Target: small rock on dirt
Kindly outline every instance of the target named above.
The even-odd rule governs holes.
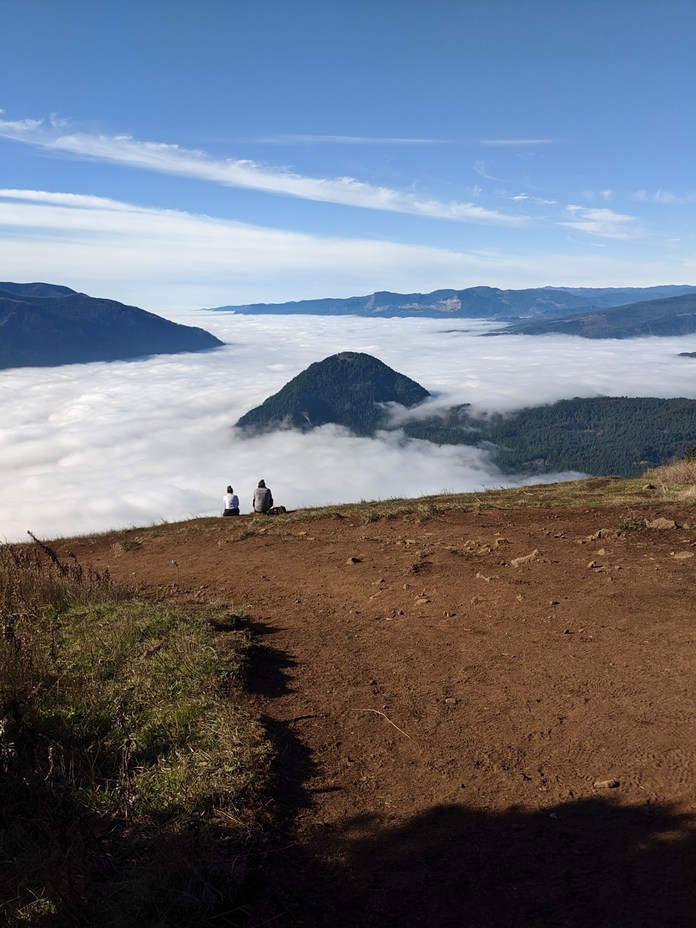
[[[663,530],[667,530],[677,528],[676,524],[673,520],[662,517],[647,522],[646,525],[648,529]]]
[[[527,555],[516,558],[511,560],[511,566],[516,567],[534,560],[538,557],[540,553],[538,549],[534,549],[534,551]]]
[[[593,784],[594,788],[601,789],[614,789],[620,787],[620,781],[616,779],[612,778],[613,779],[600,780],[596,780]]]

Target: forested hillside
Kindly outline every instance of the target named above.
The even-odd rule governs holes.
[[[606,309],[588,310],[562,318],[519,322],[504,330],[504,334],[542,335],[552,333],[581,336],[587,338],[606,338],[619,339],[652,336],[680,336],[696,332],[696,294],[690,293],[663,299],[649,300]]]
[[[408,425],[405,430],[408,435],[442,444],[493,445],[493,458],[503,471],[509,473],[538,473],[571,470],[593,475],[614,474],[628,477],[637,476],[648,468],[682,456],[696,445],[696,400],[680,398],[672,399],[610,397],[565,399],[552,405],[524,409],[509,415],[494,414],[486,417],[475,417],[466,406],[454,407],[444,419]]]

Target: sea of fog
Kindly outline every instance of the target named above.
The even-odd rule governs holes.
[[[0,541],[27,540],[27,531],[48,538],[218,514],[227,483],[240,494],[243,512],[249,512],[252,489],[263,476],[278,503],[290,508],[441,493],[474,491],[526,482],[501,475],[485,451],[460,446],[440,447],[389,431],[373,439],[355,437],[338,427],[326,426],[307,434],[287,430],[247,439],[232,427],[236,420],[309,365],[341,350],[366,351],[435,393],[429,411],[467,401],[480,410],[509,410],[578,396],[607,395],[696,397],[696,361],[676,355],[696,349],[696,337],[598,341],[565,336],[484,336],[495,328],[487,322],[306,316],[262,317],[199,311],[177,315],[176,321],[205,327],[227,344],[211,352],[151,357],[143,360],[0,371]],[[579,476],[547,475],[545,481]]]

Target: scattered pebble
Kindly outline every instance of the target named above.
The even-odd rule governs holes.
[[[530,562],[538,557],[540,553],[538,549],[534,549],[534,551],[527,555],[516,558],[511,560],[511,566],[516,567],[526,563]]]

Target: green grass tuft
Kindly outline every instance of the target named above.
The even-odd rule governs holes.
[[[260,729],[240,707],[237,688],[242,675],[249,636],[217,609],[193,605],[179,606],[142,601],[115,587],[107,576],[83,571],[74,560],[62,564],[48,546],[0,547],[0,790],[4,798],[0,807],[0,911],[8,925],[98,925],[102,926],[202,924],[220,908],[233,904],[244,876],[243,862],[255,829],[254,802],[265,784],[269,748]]]

